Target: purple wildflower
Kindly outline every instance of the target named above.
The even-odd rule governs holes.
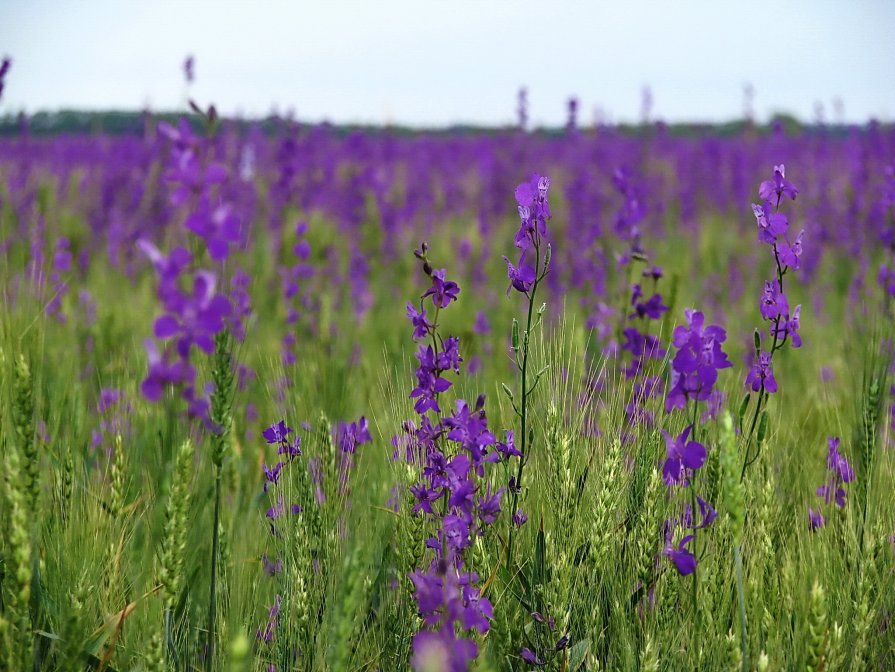
[[[677,484],[687,486],[687,469],[694,471],[702,467],[705,462],[707,455],[706,447],[697,441],[687,441],[693,427],[692,423],[684,429],[676,438],[672,438],[668,433],[662,430],[663,435],[666,441],[667,457],[662,469],[664,482],[668,485]]]

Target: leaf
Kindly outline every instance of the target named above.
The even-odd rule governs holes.
[[[766,409],[762,413],[759,423],[757,438],[758,445],[762,445],[766,437],[768,429],[768,414]]]
[[[590,643],[589,639],[583,639],[571,646],[569,650],[569,671],[574,672],[582,668],[585,662],[586,656],[589,649]]]
[[[751,394],[747,392],[742,401],[739,408],[738,417],[738,424],[742,429],[743,423],[743,419],[750,403],[751,399]]]

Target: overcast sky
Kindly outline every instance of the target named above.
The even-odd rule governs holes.
[[[827,119],[836,120],[833,100],[842,99],[846,120],[895,119],[895,0],[708,1],[498,0],[257,0],[253,2],[145,0],[0,0],[0,51],[14,59],[0,106],[0,113],[66,108],[95,109],[181,109],[187,96],[181,66],[186,54],[195,54],[196,82],[190,92],[199,102],[215,102],[225,114],[258,115],[292,109],[300,120],[441,125],[460,122],[499,124],[514,122],[517,89],[527,85],[533,124],[562,124],[569,96],[579,97],[581,123],[591,122],[598,107],[610,121],[639,120],[642,89],[648,85],[653,94],[653,117],[668,120],[725,120],[742,116],[745,83],[755,87],[754,109],[760,120],[779,110],[813,120],[816,102],[823,104]]]

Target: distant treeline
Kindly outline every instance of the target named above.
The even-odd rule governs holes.
[[[99,134],[122,135],[142,135],[148,127],[160,121],[175,123],[186,114],[169,112],[153,113],[126,111],[112,111],[90,112],[74,110],[0,116],[0,136],[19,136],[26,134],[37,136]],[[737,120],[719,124],[699,123],[679,123],[621,124],[604,127],[625,135],[647,135],[660,130],[674,136],[735,136],[750,128],[761,135],[782,127],[787,134],[799,134],[803,132],[821,132],[836,135],[844,135],[855,129],[856,125],[828,124],[821,126],[803,123],[790,115],[777,115],[767,124],[755,124],[746,120]],[[358,131],[371,134],[386,133],[401,136],[410,136],[422,134],[452,134],[486,135],[516,131],[514,126],[492,127],[466,125],[426,128],[399,126],[309,124],[298,122],[298,126],[328,126],[337,134],[348,134]],[[246,128],[259,126],[264,132],[274,133],[293,122],[281,117],[271,116],[258,119],[225,119],[224,123]],[[531,132],[549,136],[559,136],[569,132],[563,127],[534,128]],[[581,133],[593,132],[594,126],[580,128]],[[192,114],[193,122],[199,127],[201,122]],[[866,123],[858,128],[867,128]]]

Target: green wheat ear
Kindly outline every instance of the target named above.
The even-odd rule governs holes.
[[[735,545],[742,544],[745,515],[745,496],[744,487],[740,479],[739,460],[733,420],[727,413],[722,420],[722,432],[719,457],[721,472],[721,502],[728,515],[730,529]]]
[[[826,620],[826,603],[825,593],[819,582],[815,580],[810,595],[810,604],[807,628],[807,642],[808,648],[806,662],[806,672],[821,672],[825,669],[828,634]]]
[[[20,458],[16,447],[7,447],[3,460],[4,474],[4,497],[8,512],[9,536],[7,543],[12,574],[12,584],[7,592],[9,599],[2,628],[2,635],[5,640],[6,669],[25,669],[24,662],[31,659],[32,641],[30,607],[33,565],[28,503],[28,496],[21,483],[28,480],[21,477],[28,472],[22,469]]]
[[[25,356],[21,353],[15,362],[14,373],[14,382],[15,398],[13,406],[13,424],[18,443],[24,462],[24,475],[28,496],[28,505],[31,510],[37,509],[40,492],[40,459],[35,441],[33,382],[31,371]]]
[[[164,528],[160,558],[159,576],[165,609],[172,612],[180,597],[184,573],[184,558],[187,540],[187,522],[191,500],[190,485],[193,471],[194,449],[192,442],[188,439],[182,443],[177,454],[171,489],[166,506]]]

